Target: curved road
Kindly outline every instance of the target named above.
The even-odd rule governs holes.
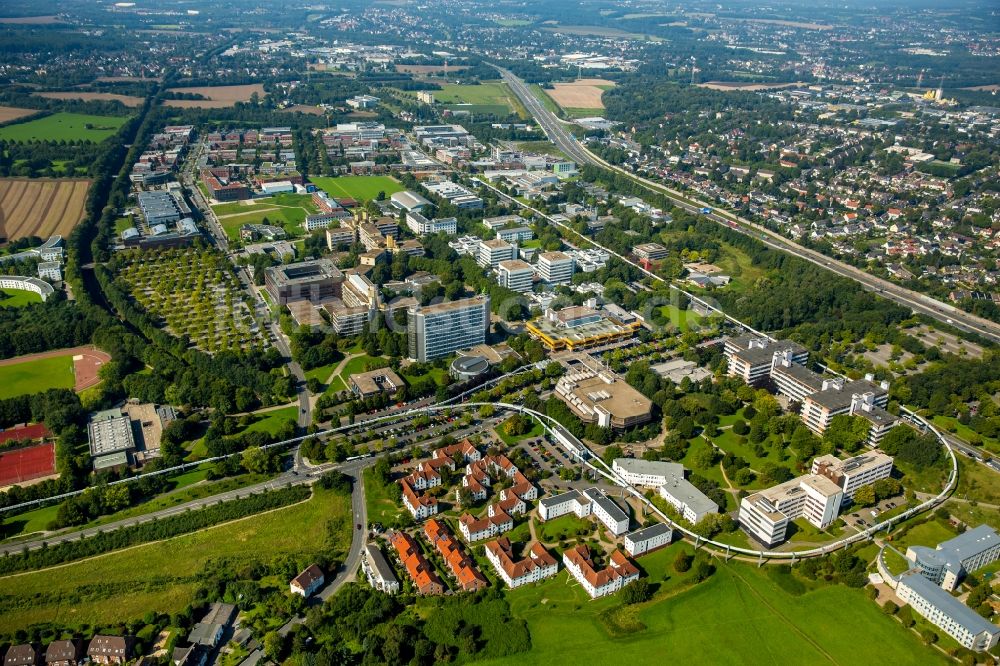
[[[798,244],[756,223],[728,212],[716,209],[713,204],[705,203],[664,185],[637,175],[607,162],[591,152],[578,142],[557,117],[543,105],[522,80],[506,70],[498,68],[503,78],[528,111],[544,130],[550,141],[578,163],[589,164],[616,171],[651,190],[663,195],[688,212],[701,214],[702,207],[712,209],[705,217],[720,224],[746,233],[755,232],[755,237],[769,247],[792,254],[840,275],[854,280],[864,287],[913,310],[967,331],[976,333],[994,342],[1000,342],[1000,324],[986,320],[917,292],[912,291]]]

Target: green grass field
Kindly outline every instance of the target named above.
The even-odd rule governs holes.
[[[0,366],[0,400],[19,395],[37,393],[53,388],[72,388],[75,382],[72,357],[67,355],[58,357],[44,358],[7,365]]]
[[[675,305],[665,305],[660,308],[660,314],[664,321],[669,325],[675,326],[683,333],[687,332],[701,323],[703,317],[697,313],[691,310],[679,310]]]
[[[210,559],[228,558],[234,568],[259,560],[270,561],[281,556],[302,557],[319,551],[327,545],[327,521],[340,519],[345,527],[339,537],[346,541],[350,538],[349,501],[349,497],[318,490],[309,501],[160,542],[148,544],[51,569],[0,578],[0,598],[4,603],[0,618],[0,633],[8,634],[41,623],[51,623],[70,628],[85,624],[105,626],[141,617],[152,609],[160,613],[177,613],[192,601],[202,567]]]
[[[501,82],[491,82],[487,83],[469,85],[447,84],[443,85],[441,90],[433,91],[437,102],[454,110],[467,110],[473,113],[490,114],[504,116],[518,111],[520,106],[507,86]]]
[[[125,117],[89,115],[72,113],[56,113],[39,119],[0,128],[0,140],[25,141],[39,140],[44,141],[65,141],[85,140],[100,142],[114,134],[125,121]]]
[[[622,663],[660,665],[674,661],[701,664],[851,664],[874,663],[889,658],[894,665],[946,663],[943,655],[920,644],[919,639],[880,611],[861,591],[839,586],[826,586],[794,597],[786,592],[764,571],[742,563],[715,563],[719,570],[707,581],[671,595],[674,571],[658,563],[660,552],[637,560],[642,567],[672,578],[662,582],[665,596],[628,610],[626,617],[645,627],[617,638],[610,635],[600,615],[618,604],[614,597],[591,601],[575,582],[567,583],[565,570],[543,584],[521,588],[508,594],[514,614],[528,621],[532,642],[531,651],[507,662],[496,660],[481,663],[554,664]],[[662,552],[670,555],[676,545]],[[661,576],[649,576],[655,584]]]
[[[504,430],[503,423],[496,427],[496,431],[500,438],[508,445],[513,445],[522,440],[541,436],[544,431],[543,427],[538,422],[534,421],[532,423],[532,428],[525,434],[513,436],[507,434]]]
[[[365,493],[366,511],[369,522],[379,522],[385,525],[395,524],[395,518],[404,509],[390,497],[388,488],[384,487],[375,479],[373,470],[367,467],[363,472],[363,478],[365,486]]]
[[[12,308],[21,307],[28,304],[41,302],[41,296],[34,292],[26,290],[14,289],[7,289],[5,290],[0,290],[0,308]]]
[[[286,421],[296,421],[298,414],[298,404],[261,413],[259,419],[246,428],[245,432],[265,432],[274,435]]]
[[[311,182],[319,188],[334,198],[341,197],[352,198],[360,202],[365,202],[376,198],[379,192],[384,192],[387,198],[396,192],[404,191],[404,187],[395,179],[389,176],[342,176],[338,177],[310,177]]]

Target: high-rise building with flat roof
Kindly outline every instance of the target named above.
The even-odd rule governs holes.
[[[421,307],[417,305],[408,311],[408,346],[410,358],[423,362],[446,356],[456,351],[469,348],[485,342],[486,334],[490,321],[490,300],[488,296],[480,295],[471,298],[463,299]]]
[[[537,270],[540,277],[544,282],[552,284],[568,283],[571,282],[574,271],[574,261],[572,257],[565,253],[557,251],[553,252],[547,252],[540,254],[537,264]]]
[[[343,274],[328,258],[267,268],[265,272],[265,287],[277,304],[283,305],[295,300],[308,300],[314,303],[318,303],[338,295],[343,278]]]
[[[497,267],[497,278],[500,285],[516,292],[527,292],[532,290],[533,280],[533,270],[530,264],[521,260],[515,259],[514,260],[500,261]]]

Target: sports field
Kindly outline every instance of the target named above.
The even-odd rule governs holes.
[[[66,238],[83,217],[86,197],[90,181],[79,179],[40,179],[9,178],[0,180],[0,231],[9,241],[34,235],[45,238],[58,234]]]
[[[877,663],[888,658],[894,666],[947,663],[941,653],[923,646],[917,637],[885,614],[859,590],[830,585],[794,596],[781,589],[764,571],[747,564],[715,562],[718,570],[711,579],[684,591],[637,606],[628,616],[645,626],[636,632],[612,638],[600,614],[619,603],[613,596],[592,602],[575,582],[567,584],[565,571],[538,587],[525,586],[508,594],[514,615],[528,621],[533,650],[516,658],[517,664],[640,664],[661,665],[665,663],[814,665],[823,663],[847,665]],[[670,567],[654,567],[659,570],[651,578],[653,583],[678,576]],[[637,560],[642,568],[653,569],[649,558],[660,558],[658,553]],[[662,583],[666,589],[673,585],[670,579]],[[501,664],[499,660],[482,663]]]
[[[32,480],[51,475],[55,470],[54,443],[46,443],[0,453],[0,487]]]
[[[350,538],[349,497],[318,489],[309,501],[160,542],[145,545],[48,570],[0,578],[0,597],[3,601],[3,610],[0,614],[0,633],[8,634],[43,622],[66,627],[78,627],[84,624],[106,626],[142,617],[152,608],[161,613],[176,613],[192,602],[199,579],[199,573],[208,561],[226,558],[234,571],[255,561],[272,561],[285,556],[301,558],[323,550],[329,541],[327,521],[336,521],[335,537],[345,550]]]
[[[343,197],[352,198],[359,202],[366,202],[376,198],[379,192],[384,192],[386,197],[404,189],[401,183],[390,176],[342,176],[338,177],[310,177],[310,181],[322,190],[334,198]]]
[[[14,289],[5,289],[0,291],[0,308],[12,308],[21,307],[28,304],[41,302],[41,296],[34,292],[26,290]]]
[[[58,141],[62,140],[71,141],[85,140],[100,142],[114,134],[125,121],[126,117],[104,116],[60,112],[35,120],[6,126],[0,129],[0,139],[15,141]]]
[[[75,381],[72,356],[59,356],[55,357],[41,358],[0,366],[0,400],[19,395],[37,393],[53,388],[73,388]]]

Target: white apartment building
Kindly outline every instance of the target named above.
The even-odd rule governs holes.
[[[798,403],[802,403],[807,396],[822,390],[826,387],[824,380],[821,376],[802,365],[794,362],[791,349],[773,353],[770,376],[778,393],[785,396]]]
[[[912,609],[953,638],[965,648],[978,652],[992,650],[1000,640],[1000,628],[992,624],[966,605],[920,574],[913,571],[900,577],[895,592],[900,599],[910,605]]]
[[[873,451],[865,454],[841,460],[832,455],[819,456],[814,459],[810,470],[812,474],[818,474],[826,477],[841,487],[844,495],[843,501],[846,503],[852,500],[858,488],[871,484],[878,480],[888,478],[891,474],[893,467],[893,458],[879,451]]]
[[[583,491],[584,495],[592,501],[592,512],[615,536],[619,536],[628,531],[629,523],[629,517],[615,502],[605,495],[603,491],[593,486]]]
[[[373,544],[367,544],[364,549],[362,560],[362,569],[370,586],[374,589],[389,594],[397,594],[400,589],[400,583],[393,570],[378,547]]]
[[[543,522],[570,513],[582,518],[591,515],[591,501],[578,490],[571,490],[561,494],[543,498],[538,503],[539,516]]]
[[[649,527],[633,531],[624,536],[624,546],[626,551],[630,556],[635,557],[670,544],[674,531],[667,525],[663,523],[658,523]]]
[[[488,296],[479,295],[470,298],[421,307],[415,306],[408,310],[408,353],[410,358],[423,362],[446,356],[458,350],[467,349],[479,344],[484,344],[490,321],[490,300]]]
[[[542,281],[551,284],[563,284],[571,282],[574,271],[574,259],[565,253],[556,251],[557,252],[546,252],[539,255],[538,261],[536,267],[538,274]]]
[[[516,247],[502,240],[496,239],[489,240],[480,241],[478,248],[477,259],[477,263],[482,267],[488,269],[495,269],[503,261],[510,261],[516,258]]]
[[[766,546],[770,547],[785,540],[788,523],[801,516],[820,529],[824,529],[837,518],[842,503],[843,493],[840,487],[824,476],[810,474],[799,477],[765,490],[754,493],[742,499],[738,516],[738,522],[748,534]]]
[[[533,287],[533,278],[534,272],[530,264],[521,260],[513,259],[514,260],[500,261],[497,267],[497,280],[500,285],[516,292],[530,292]]]
[[[509,588],[513,589],[529,583],[538,582],[555,575],[558,571],[558,564],[554,557],[539,543],[533,544],[524,558],[518,562],[513,559],[513,551],[509,539],[503,537],[485,545],[484,550],[487,557],[497,574]]]

